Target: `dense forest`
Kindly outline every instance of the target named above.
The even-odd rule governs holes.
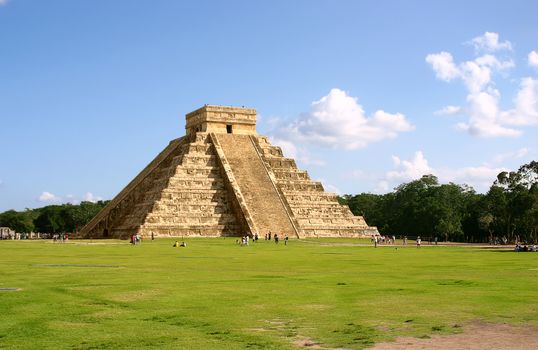
[[[434,175],[425,175],[420,179],[402,184],[392,192],[381,195],[366,193],[355,195],[344,195],[338,199],[343,203],[348,204],[354,214],[364,216],[369,225],[376,226],[381,234],[414,237],[419,235],[426,239],[436,237],[441,240],[467,242],[513,242],[517,240],[535,243],[538,233],[538,162],[534,161],[520,167],[518,171],[500,173],[486,194],[476,193],[472,187],[450,183],[441,185]],[[108,201],[100,201],[96,203],[83,202],[78,205],[67,204],[59,205],[52,205],[36,209],[29,209],[19,212],[10,210],[0,214],[0,226],[7,226],[18,232],[36,232],[51,233],[76,232],[81,228],[106,205]]]
[[[33,209],[28,209],[20,212],[13,210],[6,211],[0,214],[0,227],[9,227],[19,233],[39,232],[44,233],[55,233],[76,232],[94,217],[109,201],[99,201],[95,203],[84,201],[77,205],[67,204],[46,206],[41,208]]]
[[[349,205],[354,214],[363,216],[369,225],[376,226],[381,234],[414,237],[421,235],[425,239],[436,237],[443,240],[466,242],[513,242],[517,240],[535,243],[538,232],[538,162],[534,161],[522,166],[516,172],[501,172],[486,194],[476,193],[473,188],[465,185],[450,184],[440,184],[434,175],[425,175],[420,179],[399,185],[393,192],[381,195],[365,193],[340,197],[340,201]]]

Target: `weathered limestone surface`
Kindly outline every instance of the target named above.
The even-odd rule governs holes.
[[[207,105],[187,115],[186,136],[173,141],[93,219],[81,230],[80,237],[107,237],[126,238],[135,233],[147,236],[237,236],[256,232],[262,235],[270,231],[292,237],[323,236],[341,236],[350,237],[377,234],[377,230],[367,225],[362,217],[354,216],[347,206],[342,206],[337,202],[336,195],[325,192],[321,183],[310,179],[307,172],[297,169],[295,161],[284,157],[280,148],[271,145],[266,138],[257,134],[255,128],[257,112],[253,109]]]
[[[250,211],[255,224],[255,232],[264,233],[271,232],[292,234],[297,235],[296,231],[278,193],[277,189],[271,180],[266,167],[263,161],[260,157],[249,135],[222,134],[218,134],[217,137],[224,151],[224,154],[228,161],[234,174],[241,192]]]

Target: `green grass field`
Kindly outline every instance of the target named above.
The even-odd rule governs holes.
[[[0,288],[19,288],[19,291],[0,291],[0,349],[295,349],[299,347],[294,341],[308,338],[326,348],[337,347],[359,349],[401,335],[424,337],[461,331],[473,320],[538,325],[538,254],[507,252],[465,247],[385,247],[357,246],[358,240],[346,239],[290,241],[289,246],[262,241],[247,247],[239,247],[232,238],[221,239],[188,239],[188,248],[172,248],[172,240],[145,241],[139,246],[132,246],[124,241],[73,241],[63,244],[40,241],[0,241]]]

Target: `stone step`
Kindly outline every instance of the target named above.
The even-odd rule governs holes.
[[[281,157],[271,157],[263,159],[269,164],[269,165],[273,170],[282,169],[296,169],[297,167],[294,159]]]
[[[341,207],[327,208],[321,208],[317,207],[305,208],[307,207],[299,208],[292,208],[294,215],[299,218],[316,217],[355,217],[347,208],[340,206]]]
[[[220,171],[218,168],[209,166],[190,167],[184,166],[180,166],[176,168],[174,177],[179,177],[183,176],[192,177],[198,176],[203,177],[203,176],[212,177],[221,177]]]
[[[256,148],[248,135],[222,134],[215,134],[235,178],[238,187],[246,203],[255,226],[259,232],[278,231],[295,232],[285,207],[281,200],[278,192],[271,179],[263,161],[260,157]]]
[[[326,209],[328,210],[334,208],[334,209],[342,207],[343,206],[336,201],[331,201],[329,202],[320,202],[316,203],[315,208]],[[294,211],[298,209],[308,208],[312,208],[313,206],[311,201],[310,200],[308,201],[296,201],[292,203],[290,203],[290,206]]]
[[[357,238],[364,237],[366,229],[308,229],[303,231],[305,236],[310,237],[353,237]]]
[[[335,194],[328,193],[324,192],[313,192],[309,193],[297,192],[290,192],[285,194],[287,199],[291,207],[293,202],[300,202],[301,204],[305,204],[309,202],[337,202],[337,198]]]
[[[144,225],[141,228],[142,234],[146,237],[151,237],[151,231],[158,237],[197,237],[201,236],[206,237],[235,236],[239,236],[242,234],[240,228],[236,225],[195,225],[187,227],[183,227],[172,225],[166,226]]]
[[[314,225],[318,225],[321,227],[353,227],[356,225],[362,225],[362,221],[356,217],[345,217],[347,218],[342,217],[338,218],[319,217],[317,218],[296,218],[301,228],[307,228]]]
[[[191,154],[210,155],[214,154],[214,150],[212,145],[208,143],[191,143],[182,146],[182,151],[185,153]]]
[[[155,215],[148,215],[145,220],[145,224],[174,224],[197,225],[216,225],[230,223],[235,223],[236,221],[235,217],[231,216],[217,215],[217,214],[210,216],[209,215],[203,216],[195,215],[189,216],[177,215],[163,216],[159,216]]]
[[[277,179],[277,183],[279,183],[283,180],[310,180],[310,178],[307,172],[306,171],[296,170],[290,170],[272,169],[276,179]]]
[[[301,192],[324,192],[324,188],[320,182],[308,181],[310,182],[301,181],[301,183],[291,182],[279,182],[278,185],[283,192],[303,191]]]
[[[269,158],[273,157],[278,158],[283,158],[284,156],[281,148],[277,146],[264,146],[259,148],[262,150],[264,158]]]
[[[155,207],[155,210],[160,210],[160,208],[164,208],[171,211],[176,212],[199,212],[222,213],[229,212],[230,210],[228,206],[226,201],[220,202],[213,202],[203,203],[195,202],[189,203],[185,202],[180,204],[171,204],[159,201],[154,203]]]

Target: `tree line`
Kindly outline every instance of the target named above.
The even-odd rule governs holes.
[[[362,215],[370,226],[377,226],[380,234],[407,236],[437,237],[448,241],[471,242],[512,242],[517,241],[536,242],[538,231],[538,162],[533,161],[512,172],[501,172],[486,194],[476,193],[473,187],[451,183],[442,185],[434,175],[426,175],[417,180],[399,185],[393,192],[381,195],[366,193],[355,195],[345,195],[339,198],[340,202],[348,205],[355,215]]]
[[[381,234],[413,237],[419,235],[426,239],[433,236],[446,241],[472,242],[517,241],[535,242],[538,234],[538,162],[533,161],[512,172],[501,172],[486,194],[476,193],[473,187],[451,183],[442,185],[434,175],[426,175],[417,180],[399,185],[393,192],[381,195],[366,193],[339,197],[340,202],[348,205],[355,215],[362,215],[370,226],[377,226]],[[46,206],[41,208],[20,211],[10,210],[0,214],[0,226],[5,226],[21,233],[37,232],[50,233],[76,232],[89,222],[109,201],[101,201],[94,203],[84,201],[77,205],[67,204]]]
[[[19,233],[41,232],[44,233],[69,233],[76,232],[89,222],[109,201],[99,201],[95,203],[84,201],[77,205],[69,204],[51,205],[35,209],[27,209],[23,211],[8,210],[0,214],[0,227],[9,227]]]

